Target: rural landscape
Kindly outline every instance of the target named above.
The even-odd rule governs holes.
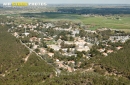
[[[34,7],[30,6],[26,7],[12,7],[4,6],[0,5],[0,85],[130,85],[130,23],[130,5],[117,5],[89,4],[49,4],[46,6],[38,6]]]

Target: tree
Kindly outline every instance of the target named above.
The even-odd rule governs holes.
[[[67,50],[68,54],[70,52],[70,48],[68,48]]]
[[[43,39],[41,41],[41,45],[45,48],[47,48],[47,46]]]
[[[41,51],[37,48],[36,50],[35,48],[35,52],[38,53]]]
[[[79,34],[82,38],[83,37],[87,34],[86,33],[82,28],[79,32]]]

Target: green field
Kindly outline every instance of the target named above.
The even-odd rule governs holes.
[[[117,29],[130,29],[130,23],[129,25],[130,19],[130,17],[126,16],[122,17],[119,19],[111,19],[108,17],[100,16],[96,16],[98,17],[91,17],[85,18],[81,18],[81,20],[83,23],[91,26],[91,28],[102,28],[103,27]]]
[[[116,15],[111,15],[110,17],[110,15],[106,17],[107,16],[97,16],[97,15],[86,17],[82,15],[74,14],[60,13],[51,12],[47,13],[38,13],[30,14],[37,17],[40,17],[41,20],[45,20],[49,21],[49,20],[53,21],[62,20],[67,20],[77,22],[83,23],[82,24],[87,26],[89,28],[93,30],[94,29],[103,28],[107,27],[105,28],[120,29],[130,29],[130,23],[129,25],[130,19],[130,15],[123,15],[120,17]]]

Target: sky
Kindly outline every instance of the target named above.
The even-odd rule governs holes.
[[[130,4],[130,0],[0,0],[0,3],[5,3],[10,2],[8,3],[15,2],[23,2],[21,1],[30,2],[44,2],[48,4]]]

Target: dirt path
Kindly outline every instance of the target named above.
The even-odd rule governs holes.
[[[30,52],[26,57],[24,60],[25,60],[24,64],[25,63],[27,62],[29,57],[31,56],[29,55],[33,52],[31,50]]]

